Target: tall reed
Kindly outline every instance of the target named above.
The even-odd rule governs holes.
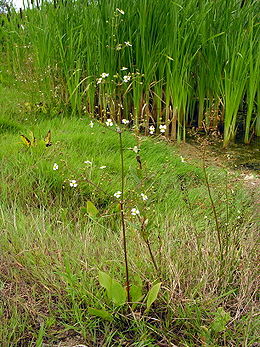
[[[28,66],[38,78],[40,88],[49,102],[58,89],[60,97],[73,114],[80,114],[83,108],[93,115],[103,120],[111,117],[116,121],[120,122],[122,118],[131,118],[132,125],[148,134],[151,126],[155,126],[155,132],[160,133],[160,125],[166,125],[165,135],[174,140],[180,141],[185,140],[187,127],[214,129],[224,124],[224,147],[235,139],[238,122],[244,123],[244,141],[248,144],[254,134],[259,135],[259,113],[257,113],[259,76],[259,26],[257,22],[258,2],[253,0],[242,5],[240,0],[219,1],[193,0],[160,1],[154,0],[112,0],[108,2],[101,0],[78,0],[73,2],[59,1],[51,2],[47,1],[29,6],[21,14],[13,12],[7,16],[2,14],[3,21],[0,36],[3,59],[16,72],[25,71]]]

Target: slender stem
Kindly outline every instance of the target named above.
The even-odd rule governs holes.
[[[225,187],[226,203],[226,227],[225,244],[225,254],[227,255],[229,248],[230,235],[229,230],[229,208],[228,191],[228,171],[226,171],[226,183]]]
[[[160,272],[156,261],[152,251],[151,246],[149,239],[149,236],[144,235],[146,234],[145,230],[146,226],[145,223],[146,219],[144,218],[142,222],[142,220],[140,216],[139,215],[139,220],[141,224],[141,235],[148,248],[149,254],[151,258],[153,265],[159,277],[160,277]]]
[[[148,238],[145,240],[145,241],[147,245],[151,259],[152,259],[152,264],[153,262],[154,267],[158,274],[159,274],[159,271],[156,261],[152,252],[150,242]]]
[[[205,148],[204,146],[203,157],[203,168],[205,179],[206,185],[208,192],[212,208],[214,216],[216,226],[218,242],[219,244],[220,256],[221,262],[223,259],[223,254],[221,237],[221,233],[219,224],[216,210],[214,202],[212,196],[209,183],[207,174],[206,170],[205,161]]]
[[[130,291],[129,274],[128,261],[127,252],[126,231],[125,221],[124,212],[124,180],[125,176],[124,171],[124,163],[123,150],[122,137],[122,133],[123,132],[119,131],[120,148],[121,164],[121,196],[120,205],[121,219],[123,238],[124,258],[125,263],[126,281],[127,301],[130,302]]]

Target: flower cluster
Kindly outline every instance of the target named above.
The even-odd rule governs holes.
[[[155,130],[155,128],[152,124],[149,128],[149,132],[151,135],[154,134]]]
[[[108,118],[105,123],[108,127],[111,126],[113,126],[113,122],[112,119]]]
[[[118,192],[114,193],[114,197],[118,198],[119,199],[121,197],[122,193],[121,191],[116,191]]]
[[[159,127],[161,133],[165,133],[167,128],[167,126],[166,125],[162,125],[162,123]]]
[[[131,76],[127,75],[123,76],[123,81],[126,83],[130,81],[131,80]]]
[[[134,153],[135,151],[136,155],[140,150],[137,146],[134,146],[132,149]]]
[[[77,185],[78,185],[76,180],[70,180],[70,186],[73,187],[77,187]]]
[[[148,196],[143,193],[140,194],[143,200],[143,201],[147,201],[148,200]]]
[[[109,73],[107,73],[103,72],[100,76],[102,77],[97,78],[97,84],[100,84],[103,80],[104,79],[108,77],[109,75]]]
[[[132,208],[131,211],[131,215],[136,216],[136,215],[140,215],[140,211],[136,208]]]

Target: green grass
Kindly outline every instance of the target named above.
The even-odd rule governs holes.
[[[0,340],[3,346],[41,346],[44,342],[51,345],[81,342],[91,346],[157,346],[159,342],[181,346],[216,345],[232,346],[237,345],[250,346],[257,341],[256,302],[257,251],[255,238],[256,226],[253,215],[253,203],[249,193],[238,181],[236,176],[214,167],[207,168],[210,186],[217,211],[225,257],[221,264],[215,225],[201,162],[182,162],[177,149],[158,138],[137,137],[132,131],[123,132],[123,140],[125,167],[126,203],[125,207],[130,277],[131,284],[141,284],[144,295],[158,278],[141,233],[140,221],[130,213],[132,207],[138,207],[142,218],[148,219],[147,231],[153,253],[160,271],[162,286],[157,299],[150,310],[146,313],[144,302],[140,302],[130,313],[123,307],[117,307],[111,303],[98,281],[98,269],[108,273],[123,285],[125,280],[121,230],[117,202],[113,194],[121,188],[120,149],[117,132],[96,122],[91,129],[87,115],[80,118],[65,114],[53,117],[56,111],[50,105],[42,106],[42,95],[34,90],[33,84],[14,81],[6,74],[0,89],[0,104],[4,105],[1,112],[0,165],[0,215],[1,244],[0,267]],[[105,309],[114,316],[111,322],[88,314],[88,307]],[[27,148],[20,140],[20,133],[29,136],[32,130],[38,142],[35,147]],[[90,199],[100,211],[98,217],[90,218],[84,209]],[[138,142],[143,169],[138,169],[135,153],[131,150]],[[50,128],[52,135],[52,146],[46,148],[42,140]],[[217,310],[221,306],[232,317],[226,321]],[[78,186],[73,188],[68,184],[71,179],[77,180]],[[225,327],[219,332],[215,326],[219,320]],[[141,201],[140,192],[147,194],[147,202]],[[59,170],[53,171],[53,163],[59,164]],[[85,164],[86,159],[92,161],[92,167]]]

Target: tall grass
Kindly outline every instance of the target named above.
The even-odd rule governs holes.
[[[103,120],[111,117],[119,122],[123,118],[129,118],[138,130],[149,133],[149,126],[154,125],[158,134],[161,124],[168,126],[165,133],[168,138],[180,141],[185,140],[186,128],[192,126],[209,130],[224,125],[224,146],[235,139],[238,123],[242,122],[244,129],[244,142],[248,143],[254,134],[259,135],[259,114],[257,107],[259,76],[259,26],[257,22],[258,2],[253,0],[243,4],[238,0],[199,1],[195,0],[158,1],[154,0],[108,1],[87,1],[79,0],[71,2],[42,2],[39,10],[37,3],[20,14],[14,13],[4,16],[1,34],[2,52],[10,67],[16,72],[27,71],[41,77],[40,87],[47,101],[52,101],[54,95],[58,93],[64,104],[75,114],[81,113],[83,108],[94,116]],[[97,82],[103,72],[110,74],[98,84]],[[124,81],[124,76],[128,76],[128,80]]]

